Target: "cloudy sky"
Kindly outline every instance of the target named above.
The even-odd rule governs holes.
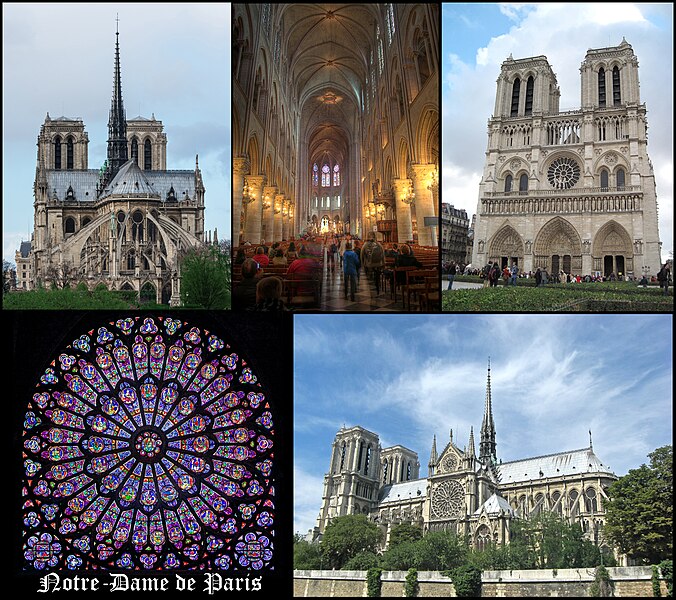
[[[515,59],[545,54],[557,76],[561,93],[560,110],[580,109],[580,66],[588,49],[619,45],[624,35],[638,57],[641,100],[646,104],[649,129],[648,152],[655,170],[659,211],[659,222],[663,259],[668,258],[673,248],[673,144],[672,136],[673,90],[673,4],[590,3],[504,4],[466,4],[444,3],[442,10],[442,168],[444,200],[466,210],[470,216],[475,213],[487,142],[487,122],[493,113],[497,81],[502,63],[511,53]]]
[[[230,225],[230,16],[230,3],[183,4],[165,3],[76,4],[54,3],[33,4],[3,3],[3,257],[12,262],[20,241],[29,239],[33,226],[33,186],[37,156],[36,140],[47,113],[53,118],[61,116],[82,118],[89,137],[89,168],[99,168],[106,158],[107,124],[112,92],[116,18],[119,13],[122,89],[127,118],[153,115],[163,122],[167,139],[167,169],[194,169],[197,153],[206,190],[205,205],[206,229],[218,228],[219,238],[229,237]]]
[[[360,426],[379,434],[382,447],[399,444],[418,452],[422,477],[426,476],[432,438],[436,433],[438,450],[446,446],[451,427],[457,444],[466,445],[472,425],[477,437],[483,415],[488,355],[491,359],[492,394],[498,457],[506,461],[588,447],[591,428],[595,453],[619,475],[648,461],[647,453],[672,441],[672,315],[453,315],[296,315],[294,319],[294,420],[295,531],[305,533],[313,527],[321,505],[323,479],[330,462],[331,444],[340,426]]]

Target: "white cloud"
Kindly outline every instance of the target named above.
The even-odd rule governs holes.
[[[303,534],[304,535],[315,526],[317,517],[321,506],[323,487],[323,477],[319,477],[312,475],[297,465],[294,465],[294,532]]]

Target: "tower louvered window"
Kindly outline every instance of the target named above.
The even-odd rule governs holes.
[[[525,109],[525,115],[531,115],[532,113],[533,102],[534,84],[534,80],[532,76],[527,79]]]
[[[152,154],[151,143],[149,139],[146,139],[144,143],[144,170],[152,170]]]
[[[598,93],[599,107],[606,107],[606,97],[605,74],[605,70],[601,67],[598,73]]]
[[[73,170],[74,166],[74,149],[73,138],[69,136],[67,140],[67,170]]]
[[[512,99],[510,116],[514,117],[518,115],[520,88],[521,82],[519,78],[518,78],[513,82]]]
[[[613,82],[613,102],[614,106],[619,106],[621,103],[620,80],[620,74],[617,66],[613,68],[612,76]]]
[[[57,136],[54,142],[54,170],[61,170],[61,138]]]

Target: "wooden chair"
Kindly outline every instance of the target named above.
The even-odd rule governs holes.
[[[393,297],[394,301],[396,301],[397,293],[397,288],[406,285],[406,272],[410,271],[417,270],[417,266],[407,266],[403,267],[394,267],[392,274],[393,274],[393,289],[392,287]],[[404,283],[399,283],[399,279],[398,274],[403,272],[403,279]],[[402,293],[402,302],[403,300],[403,291]]]
[[[419,270],[407,271],[406,274],[407,279],[405,287],[402,288],[402,296],[404,300],[404,293],[406,294],[404,302],[404,309],[406,309],[406,299],[408,302],[408,310],[411,311],[411,295],[415,299],[418,294],[425,291],[426,287],[425,279],[428,277],[438,277],[436,270],[430,269],[417,269]]]
[[[426,287],[424,291],[419,294],[419,307],[421,312],[440,312],[440,281],[438,276],[425,278]]]

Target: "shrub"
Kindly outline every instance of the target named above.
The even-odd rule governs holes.
[[[469,565],[464,565],[448,571],[443,571],[442,574],[450,577],[455,588],[456,596],[461,597],[481,597],[481,571],[476,567]]]
[[[595,597],[608,597],[613,595],[613,585],[607,570],[602,564],[595,569],[595,578],[590,588],[590,596]]]
[[[382,570],[379,568],[370,568],[367,573],[367,597],[381,597],[381,574]]]
[[[418,595],[419,587],[417,573],[417,569],[409,569],[405,581],[405,589],[404,589],[406,597],[415,597]]]

